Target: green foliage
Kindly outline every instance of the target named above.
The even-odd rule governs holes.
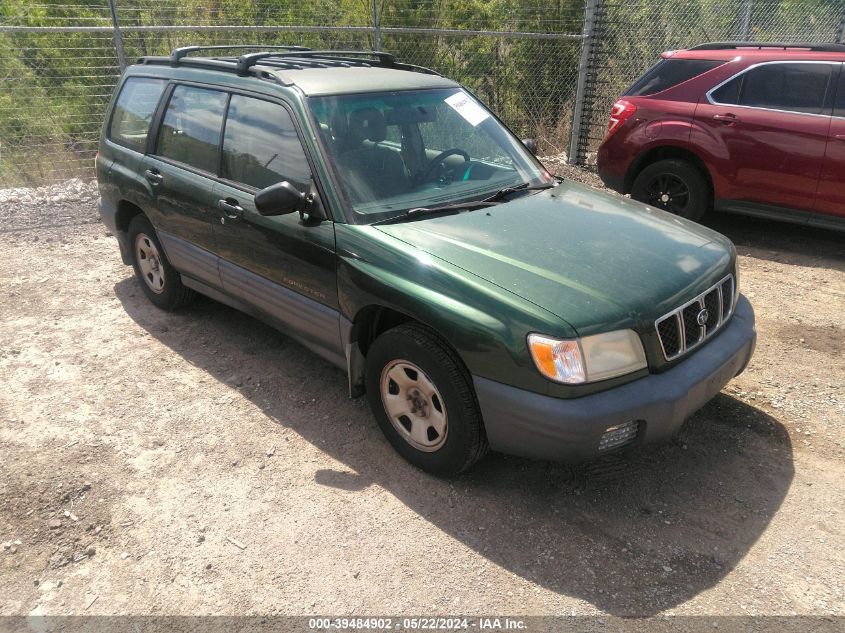
[[[432,68],[465,84],[520,135],[538,137],[541,154],[565,151],[577,78],[580,40],[470,34],[466,31],[528,32],[550,34],[580,34],[585,0],[379,0],[375,17],[372,0],[116,0],[127,59],[166,54],[179,45],[257,42],[264,44],[299,44],[317,48],[368,49],[375,45],[372,27],[376,20],[382,28],[381,47],[402,60]],[[0,186],[83,175],[90,178],[103,113],[119,74],[107,0],[0,0],[0,25],[8,27],[107,27],[103,32],[11,32],[0,28]],[[604,0],[593,99],[595,136],[600,137],[611,101],[664,50],[691,45],[707,40],[738,38],[746,0]],[[750,36],[755,39],[830,40],[843,12],[842,0],[753,0]],[[213,31],[203,27],[236,24],[244,29]],[[408,28],[439,29],[437,33],[407,33]],[[146,26],[179,27],[163,31],[136,30]]]

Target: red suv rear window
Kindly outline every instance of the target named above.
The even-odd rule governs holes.
[[[639,79],[629,89],[624,96],[645,96],[655,94],[663,91],[721,65],[726,62],[718,60],[677,59],[662,59],[653,66]]]

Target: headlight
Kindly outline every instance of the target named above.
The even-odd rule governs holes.
[[[632,330],[620,330],[576,339],[560,340],[537,334],[529,334],[528,345],[533,359],[539,371],[549,379],[566,384],[577,384],[602,380],[630,373],[647,367],[645,353],[639,336]]]

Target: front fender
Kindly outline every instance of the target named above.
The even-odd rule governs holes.
[[[547,393],[549,383],[537,372],[527,348],[526,335],[531,332],[541,332],[564,338],[576,336],[574,329],[555,315],[475,275],[413,248],[373,227],[337,225],[338,263],[338,291],[341,314],[354,324],[363,310],[376,306],[390,308],[432,328],[453,347],[471,373],[540,393]]]

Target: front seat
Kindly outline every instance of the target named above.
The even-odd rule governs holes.
[[[386,139],[387,127],[382,112],[376,108],[368,107],[355,110],[349,114],[345,130],[339,120],[334,120],[332,126],[335,137],[335,146],[339,152],[337,162],[343,177],[355,202],[365,202],[394,196],[410,191],[410,184],[406,169],[400,153],[389,148],[377,145]]]

